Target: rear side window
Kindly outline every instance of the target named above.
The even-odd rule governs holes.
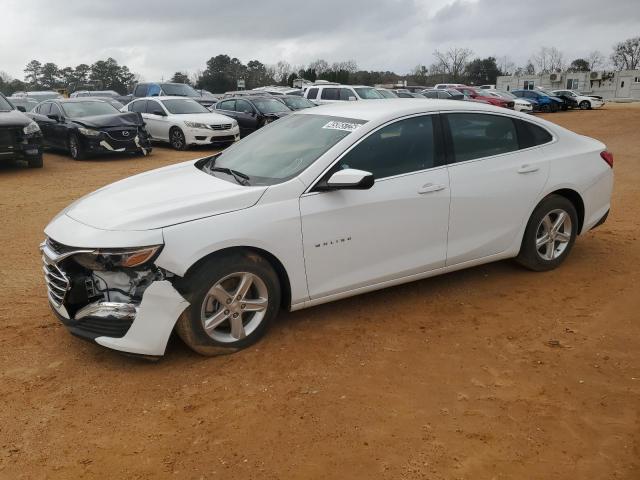
[[[434,131],[433,116],[420,116],[399,121],[385,127],[373,133],[358,144],[349,152],[333,167],[332,171],[349,168],[359,169],[372,173],[376,179],[428,169],[437,165],[436,156],[436,147],[434,139]]]
[[[339,100],[339,89],[337,88],[324,88],[321,93],[321,99],[326,100]]]
[[[152,114],[157,114],[154,112],[164,112],[164,111],[160,104],[156,101],[147,101],[146,110],[146,112]]]
[[[516,127],[514,120],[509,117],[495,115],[472,113],[455,113],[445,115],[448,123],[453,146],[454,162],[459,162],[511,152],[519,149]]]
[[[141,113],[146,113],[146,106],[147,100],[142,100],[144,101],[137,101],[132,103],[129,107],[129,111]]]
[[[317,98],[318,90],[318,88],[312,88],[308,90],[307,98],[312,100]]]
[[[528,148],[548,143],[552,140],[552,136],[548,131],[543,128],[526,121],[521,120],[517,120],[517,127],[520,149]]]

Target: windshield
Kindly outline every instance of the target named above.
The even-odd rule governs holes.
[[[378,92],[382,97],[387,98],[397,98],[397,97],[393,92],[386,90],[378,90]]]
[[[80,118],[84,117],[114,114],[120,113],[117,109],[107,102],[99,101],[88,101],[84,102],[69,102],[62,105],[64,111],[69,118]]]
[[[291,111],[286,105],[279,101],[275,99],[268,99],[254,99],[253,102],[260,112],[264,114],[287,112]]]
[[[354,88],[354,89],[360,97],[360,98],[365,99],[379,99],[384,98],[377,90],[373,88],[369,88],[365,87],[366,88]]]
[[[249,184],[254,185],[267,185],[279,183],[296,176],[319,158],[324,153],[366,122],[361,120],[321,115],[311,115],[297,114],[285,117],[270,125],[257,131],[226,150],[215,161],[215,168],[228,168],[250,177]]]
[[[307,99],[303,97],[285,97],[281,100],[292,110],[297,110],[307,108],[314,107],[315,105]]]
[[[13,108],[11,104],[2,96],[0,96],[0,111],[8,111],[13,110]]]
[[[169,83],[165,84],[160,85],[165,95],[170,96],[178,96],[197,97],[201,96],[197,91],[190,86],[185,84],[172,84]]]
[[[212,113],[196,101],[189,99],[172,99],[170,100],[163,100],[162,103],[168,111],[172,114],[189,114]]]

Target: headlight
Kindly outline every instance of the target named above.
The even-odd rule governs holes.
[[[235,120],[233,120],[232,123],[232,128],[234,128],[238,126],[238,122]]]
[[[96,130],[86,128],[82,127],[79,127],[78,130],[81,134],[87,136],[91,137],[95,137],[100,136],[101,132]]]
[[[94,252],[77,254],[72,257],[78,264],[90,270],[98,270],[96,271],[110,270],[114,268],[131,268],[141,266],[155,257],[163,246],[159,245],[157,246],[145,247],[137,249],[99,249]]]
[[[190,128],[201,129],[209,129],[211,128],[207,125],[202,123],[185,121],[184,123],[185,125],[186,126]]]
[[[25,135],[29,135],[40,132],[40,128],[36,122],[33,121],[23,128],[23,131]]]

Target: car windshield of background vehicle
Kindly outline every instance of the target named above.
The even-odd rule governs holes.
[[[305,115],[298,114],[285,117],[272,124],[267,128],[260,129],[223,152],[215,161],[215,167],[228,168],[249,176],[251,185],[270,185],[280,183],[296,176],[308,167],[327,151],[352,132],[365,124],[365,120],[319,115]]]
[[[11,105],[4,97],[0,96],[0,111],[8,111],[13,110],[13,107]]]
[[[301,97],[294,97],[292,98],[284,98],[284,102],[289,108],[294,109],[299,109],[310,108],[316,105],[305,98]]]
[[[189,99],[173,99],[169,100],[163,100],[162,103],[168,111],[172,114],[188,114],[211,113],[210,111],[196,101]]]
[[[356,91],[359,96],[363,99],[379,99],[384,98],[376,89],[372,88],[355,88],[354,90]]]
[[[279,101],[275,99],[257,99],[252,101],[260,112],[266,114],[278,113],[291,111],[286,105]]]
[[[200,97],[201,95],[194,89],[190,86],[185,84],[161,84],[161,88],[165,95],[172,96]]]
[[[92,116],[116,114],[120,113],[117,109],[107,102],[99,101],[88,101],[86,102],[71,102],[63,104],[63,109],[66,115],[71,118],[79,118]]]

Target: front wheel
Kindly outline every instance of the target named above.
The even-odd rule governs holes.
[[[591,108],[591,106],[589,102],[585,100],[584,99],[581,103],[580,101],[579,108],[582,110],[587,110]]]
[[[43,166],[43,155],[41,152],[38,156],[34,157],[28,159],[28,168],[42,168]]]
[[[556,103],[552,103],[550,106],[550,110],[553,114],[554,113],[558,112],[559,108],[559,107]]]
[[[280,286],[277,274],[265,259],[253,253],[234,253],[212,257],[184,279],[179,287],[190,304],[176,324],[176,332],[190,348],[203,355],[214,355],[234,352],[252,345],[263,335],[279,311],[281,294]]]
[[[78,161],[86,159],[86,155],[78,137],[76,134],[72,134],[69,138],[69,151],[73,159]]]
[[[170,144],[174,149],[179,150],[186,150],[186,140],[184,134],[180,128],[175,127],[170,130]]]
[[[517,261],[524,266],[535,271],[545,271],[557,268],[566,258],[573,247],[578,231],[578,216],[573,203],[566,198],[558,195],[550,195],[541,201],[532,214],[526,228]]]

